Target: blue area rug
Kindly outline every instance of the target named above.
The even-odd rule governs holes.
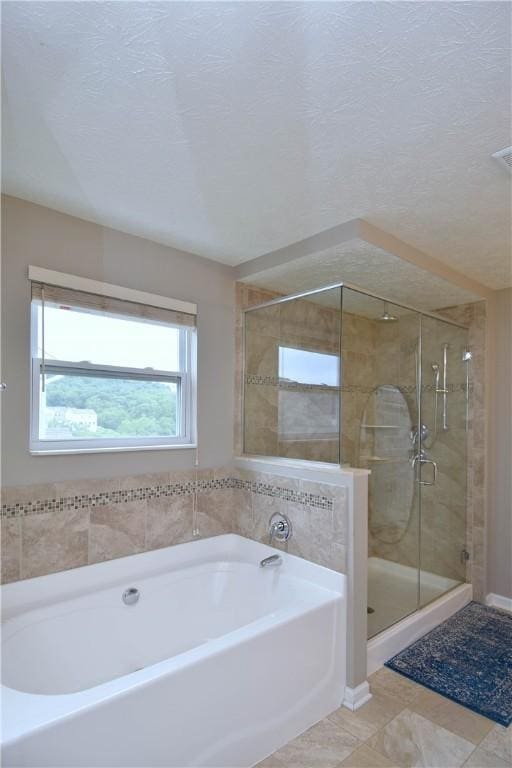
[[[512,614],[473,602],[407,648],[386,662],[386,666],[420,684],[504,726],[508,726],[512,721]]]

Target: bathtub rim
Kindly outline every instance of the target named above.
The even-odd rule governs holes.
[[[336,604],[339,635],[336,639],[346,679],[346,639],[344,633],[346,625],[346,575],[331,570],[281,551],[288,576],[313,583],[326,593],[324,599],[305,608],[299,605],[285,606],[250,623],[242,626],[211,641],[123,676],[74,693],[40,694],[21,691],[4,685],[0,686],[3,703],[1,738],[0,743],[5,746],[16,742],[28,734],[49,727],[54,722],[72,717],[81,710],[93,707],[108,699],[130,695],[137,688],[151,685],[156,680],[198,663],[206,657],[212,658],[237,645],[249,642],[256,637],[272,632],[274,627],[291,623],[303,616],[319,610],[330,604]],[[249,562],[275,552],[274,548],[235,534],[225,534],[114,560],[4,585],[10,596],[10,607],[16,607],[16,598],[20,599],[19,608],[8,616],[13,617],[43,605],[53,604],[89,593],[93,582],[104,589],[124,585],[126,580],[162,575],[171,570],[178,570],[205,562]],[[47,591],[50,584],[63,590],[49,600]],[[64,590],[66,578],[72,574],[73,585]],[[110,571],[114,580],[105,585],[104,575]],[[34,602],[35,597],[29,597],[32,589],[43,602]],[[139,567],[139,575],[134,574],[131,568],[136,563]],[[88,577],[79,590],[80,578]],[[190,548],[193,544],[195,558],[191,558]],[[154,559],[153,567],[147,568]]]
[[[195,540],[122,557],[21,580],[0,585],[2,623],[11,617],[48,603],[71,599],[97,588],[105,588],[105,577],[109,578],[108,587],[122,586],[126,580],[156,576],[166,572],[171,564],[173,570],[219,559],[219,553],[223,553],[223,560],[235,562],[257,562],[269,554],[280,553],[288,566],[290,575],[298,575],[299,571],[307,578],[319,585],[335,591],[343,587],[338,577],[346,575],[278,549],[234,533],[228,533]],[[56,599],[48,600],[48,590],[56,590]],[[247,554],[250,559],[238,556]]]

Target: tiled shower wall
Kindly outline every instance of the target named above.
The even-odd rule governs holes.
[[[328,462],[337,462],[339,442],[336,424],[337,390],[319,392],[312,390],[310,386],[293,383],[287,384],[279,379],[279,350],[280,346],[304,349],[318,353],[339,355],[340,333],[340,311],[305,300],[273,305],[247,315],[245,398],[245,453]],[[258,295],[255,291],[241,288],[240,293],[242,301]],[[332,298],[334,303],[341,298],[338,288]]]
[[[436,449],[439,453],[440,471],[435,494],[423,493],[423,512],[430,525],[422,526],[421,561],[424,569],[449,578],[472,581],[476,599],[484,599],[485,547],[484,383],[485,301],[439,311],[444,315],[469,327],[469,346],[472,352],[469,427],[467,434],[461,420],[465,396],[462,370],[457,371],[457,392],[449,396],[451,417],[457,413],[457,421],[451,420],[451,430],[438,438]],[[341,462],[362,467],[361,423],[370,395],[377,384],[395,384],[403,394],[412,418],[416,418],[414,351],[418,333],[417,316],[399,324],[382,324],[344,311],[341,347],[343,362],[342,429]],[[250,386],[252,399],[246,405],[246,426],[251,426],[251,413],[259,431],[251,452],[264,455],[293,456],[277,440],[277,411],[276,340],[280,334],[278,308],[273,322],[272,310],[265,315],[262,327],[253,329],[259,337],[251,351],[249,375],[261,375],[267,386]],[[391,481],[385,467],[375,463],[371,467],[373,475],[370,484],[369,554],[416,567],[419,561],[419,506],[415,487],[410,489],[412,494],[411,513],[395,536],[386,537],[373,531],[372,508],[373,497],[378,495],[381,507],[388,497],[391,505],[399,487],[405,486],[396,475]],[[335,345],[333,334],[340,313],[324,307],[313,309],[310,302],[301,299],[296,305],[293,325],[286,330],[294,332],[297,346],[332,351]],[[237,284],[237,347],[235,443],[237,453],[242,453],[242,308],[265,302],[277,295],[246,284]],[[299,446],[301,458],[325,460],[313,444]],[[308,335],[304,322],[313,320],[315,328],[314,346],[303,341]],[[425,416],[432,421],[432,414],[427,413],[432,404],[429,390],[424,400]],[[460,559],[464,545],[472,558],[467,565]],[[467,475],[464,469],[464,456],[460,451],[467,439]],[[320,310],[333,316],[331,322],[318,315]],[[433,360],[439,356],[439,350],[434,349]],[[269,378],[275,386],[268,386]]]
[[[474,599],[484,601],[487,593],[486,584],[486,519],[487,515],[486,486],[487,482],[485,464],[486,449],[485,388],[486,364],[485,346],[486,342],[486,303],[482,301],[440,310],[440,314],[469,327],[469,347],[472,353],[471,368],[471,382],[467,453],[467,542],[466,546],[471,558],[468,564],[468,580],[472,582]]]
[[[318,391],[311,392],[307,386],[289,385],[279,381],[278,360],[278,346],[284,345],[321,353],[339,355],[341,346],[344,370],[344,396],[342,412],[343,423],[341,453],[341,462],[355,466],[359,432],[359,414],[375,382],[375,323],[367,318],[344,312],[342,335],[339,309],[314,303],[306,299],[299,299],[288,303],[272,306],[248,315],[249,326],[246,340],[245,453],[250,454],[304,459],[314,461],[338,463],[338,434],[330,438],[284,439],[280,434],[280,417],[286,409],[286,418],[304,424],[305,431],[315,432],[315,416],[319,409],[329,409],[333,402],[328,394],[320,398]],[[276,297],[275,293],[237,282],[236,305],[237,310],[236,333],[235,454],[242,454],[242,389],[243,308],[248,308]],[[285,391],[293,391],[297,395],[294,407],[289,399],[285,409],[279,399]],[[339,288],[330,292],[333,305],[339,297]]]
[[[468,327],[467,343],[473,355],[470,366],[469,418],[466,430],[465,409],[464,372],[461,365],[449,371],[449,385],[454,386],[448,397],[448,413],[450,428],[447,432],[440,431],[433,451],[439,465],[438,479],[434,489],[424,488],[421,500],[421,554],[418,550],[419,504],[416,492],[413,500],[412,513],[407,524],[398,539],[388,543],[377,536],[370,523],[369,538],[370,554],[417,567],[420,554],[422,569],[456,580],[465,579],[473,584],[474,599],[485,600],[485,520],[486,516],[485,473],[485,415],[484,411],[486,307],[485,301],[438,310],[439,314]],[[385,354],[380,356],[388,367],[387,376],[400,383],[411,412],[415,413],[414,377],[411,357],[407,363],[407,354],[416,333],[412,325],[403,329],[401,338],[394,338],[396,325],[380,326],[377,344],[385,349]],[[431,425],[433,420],[430,372],[430,361],[439,359],[441,342],[448,341],[454,349],[460,349],[460,332],[455,328],[444,327],[424,340],[425,363],[424,370],[423,422]],[[461,558],[462,543],[471,556],[466,565]],[[399,369],[392,371],[393,360]]]
[[[346,559],[346,500],[343,489],[323,485],[225,468],[221,470],[207,470],[165,473],[113,479],[4,489],[2,493],[2,582],[10,582],[125,556],[223,533],[236,532],[263,542],[268,542],[268,522],[272,512],[279,511],[289,516],[295,532],[288,551],[344,572]],[[194,522],[199,532],[194,535]]]

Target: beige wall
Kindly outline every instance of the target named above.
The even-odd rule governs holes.
[[[490,423],[489,436],[490,460],[488,464],[489,480],[489,508],[487,542],[488,568],[488,592],[512,598],[512,338],[512,288],[495,292],[492,303],[492,320],[493,352],[490,362],[489,380],[490,396]]]
[[[29,318],[30,290],[27,274],[28,264],[35,265],[194,302],[198,304],[198,425],[200,466],[217,467],[228,463],[232,456],[234,296],[231,269],[213,262],[10,197],[3,198],[2,256],[2,372],[9,389],[2,395],[2,485],[9,486],[166,471],[172,469],[185,469],[193,466],[194,451],[187,449],[59,456],[31,456],[28,451],[29,427]]]

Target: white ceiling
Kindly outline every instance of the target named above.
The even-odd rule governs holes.
[[[492,288],[511,284],[510,175],[490,158],[491,153],[510,144],[510,3],[484,2],[265,2],[9,2],[3,4],[3,173],[6,192],[50,207],[231,264],[242,262],[360,216]]]

